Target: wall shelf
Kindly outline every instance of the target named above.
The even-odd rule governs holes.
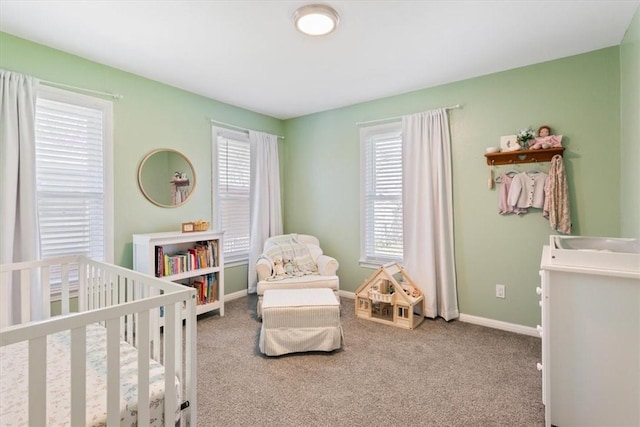
[[[560,147],[558,148],[554,148],[534,150],[521,150],[509,152],[487,153],[485,155],[488,165],[502,165],[522,163],[543,162],[549,162],[555,154],[563,155],[564,147]]]

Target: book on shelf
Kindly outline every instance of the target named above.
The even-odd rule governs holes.
[[[160,277],[164,276],[164,260],[163,247],[161,246],[156,246],[155,249],[155,273],[156,277]]]

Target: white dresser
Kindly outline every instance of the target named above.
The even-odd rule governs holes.
[[[539,328],[542,338],[542,362],[539,366],[543,376],[543,398],[547,426],[640,426],[640,254],[620,253],[581,248],[581,243],[575,240],[576,248],[554,246],[552,235],[551,246],[544,246],[541,263],[541,287],[536,290],[541,296],[542,324]]]

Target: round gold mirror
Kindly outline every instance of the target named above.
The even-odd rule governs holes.
[[[149,152],[142,160],[138,168],[138,185],[145,197],[151,202],[159,206],[170,208],[179,206],[185,203],[193,192],[196,182],[195,170],[188,158],[178,151],[171,149],[159,149]]]

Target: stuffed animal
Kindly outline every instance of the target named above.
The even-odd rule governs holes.
[[[536,137],[533,144],[528,148],[531,150],[544,149],[553,148],[557,148],[561,147],[562,135],[552,135],[544,137]]]
[[[551,135],[551,128],[546,125],[542,125],[538,130],[538,136],[534,139],[532,144],[530,144],[529,149],[532,150],[553,148],[557,148],[562,147],[561,143],[562,139],[562,135]]]
[[[274,260],[274,270],[275,276],[284,276],[285,274],[285,270],[283,266],[283,261],[282,257],[278,256],[275,256],[273,262]]]
[[[291,259],[289,258],[285,258],[284,261],[284,270],[287,275],[293,275],[294,273],[295,268]]]

